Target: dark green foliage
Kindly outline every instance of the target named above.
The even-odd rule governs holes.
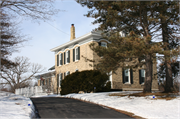
[[[77,92],[82,91],[89,92],[94,91],[94,87],[96,87],[95,91],[97,92],[106,91],[110,91],[111,85],[110,81],[109,80],[108,82],[109,78],[105,73],[103,75],[100,71],[94,70],[87,70],[85,71],[79,72],[75,72],[67,76],[66,76],[64,80],[62,80],[61,85],[61,95],[63,95],[71,93],[79,93]]]

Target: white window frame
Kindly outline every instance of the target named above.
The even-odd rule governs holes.
[[[144,84],[145,80],[145,70],[143,69],[141,69],[141,78],[143,73],[142,71],[144,71],[144,82],[140,83],[143,84]]]
[[[101,46],[104,47],[106,47],[107,49],[107,43],[105,42],[101,42]],[[106,46],[104,46],[104,45],[105,45]]]
[[[75,61],[78,61],[78,54],[79,56],[78,51],[78,47],[76,47],[75,50]]]
[[[61,54],[63,53],[60,53],[59,56],[59,66],[61,66]]]
[[[66,51],[66,56],[65,60],[66,60],[66,64],[70,64],[67,62],[68,60],[67,61],[69,54],[68,56],[68,51],[70,50]]]
[[[61,87],[61,79],[62,81],[61,73],[59,73],[59,87]]]
[[[131,77],[130,77],[130,68],[124,70],[125,71],[125,74],[126,74],[126,70],[128,70],[128,82],[125,82],[125,84],[131,84],[130,80],[131,81]],[[125,78],[126,75],[124,75],[124,78]],[[125,80],[125,79],[124,79]]]
[[[66,76],[69,75],[71,73],[68,71],[66,72]],[[68,74],[68,73],[69,73],[69,74]]]

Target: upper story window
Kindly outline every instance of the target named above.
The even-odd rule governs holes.
[[[123,78],[123,83],[128,84],[133,84],[133,73],[132,69],[128,68],[128,69],[123,70],[122,74]]]
[[[77,48],[73,49],[73,62],[76,61],[80,60],[80,47],[75,47]]]
[[[107,47],[107,43],[105,42],[99,42],[99,46],[106,47]]]
[[[61,53],[57,55],[57,66],[59,66],[63,65],[63,53]]]
[[[64,64],[66,64],[70,63],[70,50],[69,50],[65,52],[64,53]]]
[[[145,78],[145,71],[146,70],[143,69],[139,70],[139,82],[140,84],[144,84]]]

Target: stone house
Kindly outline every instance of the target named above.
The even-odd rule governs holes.
[[[100,58],[97,54],[90,49],[89,44],[94,43],[103,47],[107,47],[106,46],[108,42],[107,40],[102,38],[101,33],[92,31],[80,37],[76,38],[75,37],[75,29],[74,24],[72,24],[71,29],[71,35],[70,39],[67,43],[63,44],[51,49],[51,51],[55,53],[55,65],[56,79],[55,84],[58,88],[58,93],[60,90],[61,80],[63,80],[65,76],[70,74],[76,71],[91,70],[95,69],[95,68],[90,66],[90,64],[93,66],[94,63],[97,63]],[[134,73],[131,69],[122,70],[120,67],[117,71],[116,74],[112,74],[108,77],[111,82],[111,89],[133,90],[143,90],[145,76],[145,72],[144,67],[136,69]],[[158,90],[158,85],[157,76],[153,78],[152,86],[152,90]],[[153,74],[156,74],[157,70],[156,65],[155,63],[153,66]],[[96,61],[94,62],[90,62],[86,60],[89,59]]]

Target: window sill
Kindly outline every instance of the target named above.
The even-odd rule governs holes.
[[[124,84],[130,85],[132,83],[127,82],[125,83]]]
[[[75,60],[74,62],[79,62],[79,60]]]
[[[141,85],[144,85],[144,83],[141,83]]]

